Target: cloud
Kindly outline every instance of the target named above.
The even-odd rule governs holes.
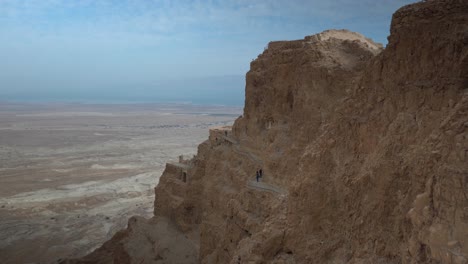
[[[325,29],[349,27],[353,30],[368,31],[371,35],[381,41],[385,40],[391,14],[400,6],[413,1],[403,0],[383,0],[378,2],[370,0],[256,0],[153,0],[83,0],[79,1],[59,0],[0,0],[0,39],[3,45],[15,46],[24,43],[52,44],[57,43],[78,43],[85,46],[97,45],[99,47],[110,45],[125,47],[133,46],[154,47],[162,44],[189,42],[193,45],[204,42],[209,49],[223,42],[238,42],[240,46],[250,41],[261,41],[302,37]]]
[[[183,79],[207,76],[242,75],[248,70],[249,62],[258,55],[269,41],[283,39],[296,39],[331,28],[350,28],[384,43],[388,32],[391,14],[399,7],[413,1],[405,0],[383,0],[379,1],[363,0],[202,0],[6,0],[0,0],[0,90],[6,87],[29,89],[36,87],[52,87],[56,90],[82,86],[112,87],[118,84],[132,85],[153,83],[163,79]]]
[[[199,28],[221,33],[225,31],[242,32],[263,30],[272,24],[280,22],[293,25],[295,21],[320,20],[338,21],[352,18],[367,17],[389,16],[394,9],[409,2],[402,0],[395,1],[386,0],[377,2],[369,0],[352,1],[348,0],[338,0],[334,1],[322,0],[267,0],[253,1],[239,0],[207,1],[195,0],[191,1],[143,0],[124,0],[120,1],[104,0],[93,1],[89,0],[78,1],[58,0],[2,0],[0,4],[0,14],[3,19],[10,22],[8,26],[20,25],[24,27],[29,27],[47,34],[51,28],[59,30],[80,27],[85,30],[91,28],[108,32],[111,30],[129,32],[129,31],[149,34],[176,35],[195,31]]]

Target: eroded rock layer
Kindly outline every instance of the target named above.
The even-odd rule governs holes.
[[[243,116],[237,119],[232,129],[224,127],[210,130],[210,139],[199,145],[198,155],[191,160],[168,165],[156,189],[155,216],[152,220],[132,219],[127,230],[121,232],[99,249],[83,259],[68,262],[89,263],[99,258],[102,262],[128,263],[468,263],[468,1],[447,0],[423,2],[403,7],[393,15],[389,45],[385,49],[359,34],[343,30],[328,31],[296,41],[271,42],[266,50],[253,62],[246,78],[246,100]],[[263,169],[263,176],[257,183],[255,171]]]

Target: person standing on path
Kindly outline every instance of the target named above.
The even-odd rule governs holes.
[[[256,174],[256,181],[259,182],[260,173],[257,169]]]

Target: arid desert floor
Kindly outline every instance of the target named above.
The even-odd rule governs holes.
[[[190,157],[196,153],[196,146],[208,138],[208,127],[231,124],[241,112],[241,108],[218,106],[199,106],[179,104],[115,104],[101,105],[61,103],[37,104],[0,103],[0,263],[53,263],[61,258],[78,257],[94,249],[120,229],[125,227],[130,216],[135,215],[149,217],[153,214],[154,189],[167,161],[176,161],[179,155]]]

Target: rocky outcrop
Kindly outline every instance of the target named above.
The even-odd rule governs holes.
[[[468,262],[468,2],[453,0],[423,2],[403,7],[394,14],[388,44],[385,49],[359,34],[343,30],[328,31],[296,41],[271,42],[266,50],[253,62],[246,78],[246,98],[243,116],[237,119],[231,130],[224,128],[213,131],[210,139],[200,144],[197,156],[190,160],[168,166],[156,188],[155,217],[150,220],[131,218],[128,230],[119,233],[102,247],[83,259],[68,262],[85,263],[99,259],[103,262],[128,263],[464,263]],[[265,173],[258,184],[255,180],[255,172],[261,168]],[[167,241],[168,236],[178,242]]]

